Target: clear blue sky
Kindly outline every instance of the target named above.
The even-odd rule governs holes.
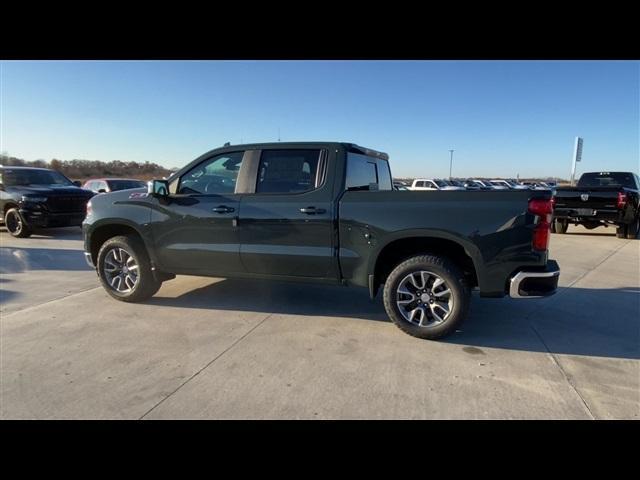
[[[277,140],[279,127],[282,141],[317,140],[349,141],[390,153],[394,176],[446,177],[449,169],[449,149],[455,149],[453,176],[558,176],[568,178],[575,135],[585,137],[583,157],[578,173],[588,170],[639,170],[640,62],[606,61],[225,61],[126,62],[104,61],[27,62],[1,61],[1,100],[0,151],[24,159],[72,159],[152,161],[168,167],[182,166],[199,155],[228,141],[234,144]]]

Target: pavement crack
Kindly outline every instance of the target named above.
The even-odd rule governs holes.
[[[562,367],[555,355],[550,349],[542,337],[533,324],[529,324],[531,328],[542,343],[553,362],[558,368],[563,376],[565,380],[570,386],[575,393],[580,399],[592,420],[596,419],[584,397],[580,393],[576,386],[571,380],[570,378]]]
[[[220,358],[255,330],[275,314],[271,313],[264,318],[229,346],[196,372],[169,394],[163,398],[140,417],[139,420],[142,420],[160,405],[176,393],[183,387]]]
[[[525,319],[529,321],[529,325],[536,335],[546,350],[552,361],[557,366],[564,378],[582,402],[592,420],[596,418],[593,414],[588,404],[585,399],[580,393],[566,372],[562,367],[558,359],[548,346],[542,336],[533,324],[532,317],[548,306],[548,301],[554,297],[549,297],[544,299],[540,306],[525,316]],[[629,241],[623,243],[617,248],[607,255],[599,262],[594,266],[585,272],[565,287],[561,287],[560,291],[554,296],[556,297],[570,291],[570,288],[588,275],[596,270],[609,259],[629,244]]]

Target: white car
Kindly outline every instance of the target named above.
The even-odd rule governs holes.
[[[527,186],[518,184],[517,183],[502,179],[496,179],[490,181],[491,184],[497,186],[503,186],[505,190],[506,189],[530,189]]]
[[[466,190],[462,187],[448,185],[443,181],[438,179],[415,179],[409,189],[418,191],[425,190],[435,191],[452,190]]]

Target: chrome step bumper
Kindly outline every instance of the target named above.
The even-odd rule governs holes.
[[[510,279],[509,294],[511,298],[540,298],[552,295],[556,292],[560,273],[560,269],[556,261],[549,260],[545,270],[541,271],[521,271],[517,273]]]

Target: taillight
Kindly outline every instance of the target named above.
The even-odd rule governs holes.
[[[92,208],[91,201],[88,201],[86,205],[86,214],[87,216],[91,214],[92,212]]]
[[[538,217],[538,221],[534,227],[532,241],[532,246],[534,250],[543,251],[548,249],[550,234],[550,230],[552,218],[554,202],[553,198],[549,199],[532,199],[529,201],[528,208],[529,212],[537,216]]]
[[[617,201],[617,208],[620,209],[624,208],[625,204],[626,206],[627,198],[626,193],[622,192],[618,192]]]

